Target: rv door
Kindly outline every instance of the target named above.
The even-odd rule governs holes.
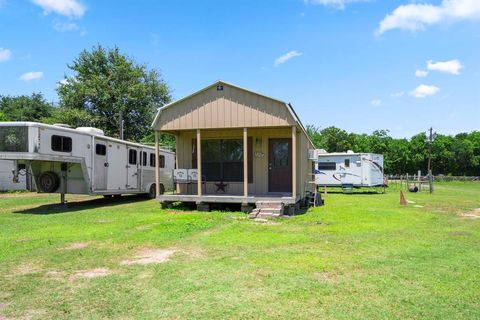
[[[140,150],[139,148],[131,147],[127,147],[128,158],[127,171],[127,188],[130,189],[137,189],[139,185],[139,174]]]
[[[95,176],[94,179],[94,190],[102,191],[107,189],[108,165],[109,167],[107,152],[108,143],[104,140],[96,139],[95,144],[94,169]]]

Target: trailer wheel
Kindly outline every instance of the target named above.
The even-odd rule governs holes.
[[[154,184],[153,183],[150,187],[149,192],[146,194],[149,199],[155,199],[156,197],[156,185]],[[163,194],[165,192],[164,185],[162,184],[160,184],[160,194]]]
[[[40,174],[38,178],[38,189],[42,192],[47,193],[51,193],[55,192],[58,188],[60,184],[60,179],[56,173],[51,171],[47,171]]]

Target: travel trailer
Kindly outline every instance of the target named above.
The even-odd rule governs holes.
[[[257,207],[252,213],[261,211],[267,213],[275,207],[280,214],[285,206],[290,210],[304,200],[308,192],[307,180],[311,180],[312,161],[308,159],[308,152],[313,146],[303,125],[290,104],[222,81],[218,81],[186,97],[160,108],[152,126],[157,135],[166,134],[175,136],[177,144],[176,194],[157,195],[157,200],[166,205],[177,201],[195,203],[200,210],[208,210],[211,205],[217,203],[238,203],[245,212]]]
[[[369,187],[384,186],[384,180],[383,155],[370,153],[355,153],[351,151],[340,153],[329,153],[321,149],[309,150],[310,158],[314,161],[315,179],[315,183],[320,186],[336,186],[341,187],[345,186],[362,187]]]
[[[156,193],[155,174],[155,167],[158,159],[159,174],[162,182],[158,191],[161,195],[167,189],[173,189],[172,174],[175,162],[175,154],[171,151],[158,148],[159,152],[156,157],[155,148],[135,143],[104,136],[103,131],[98,129],[85,127],[73,129],[62,125],[49,125],[31,122],[1,122],[0,127],[0,160],[11,160],[14,182],[20,181],[20,173],[22,169],[26,169],[31,173],[38,192],[45,193],[61,193],[63,203],[65,194],[82,194],[111,196],[125,194],[144,194],[154,197]]]

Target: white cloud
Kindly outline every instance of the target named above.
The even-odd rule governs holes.
[[[381,21],[376,33],[378,35],[393,29],[399,29],[411,31],[416,31],[423,30],[428,26],[445,22],[453,22],[463,20],[480,20],[480,1],[476,0],[443,0],[440,5],[417,3],[402,5],[396,8],[393,12],[389,14]]]
[[[5,49],[0,47],[0,62],[9,61],[12,55],[10,50],[9,49]]]
[[[430,59],[427,63],[427,68],[430,70],[437,71],[457,75],[461,73],[459,72],[463,67],[459,60],[455,59],[453,60],[441,62],[434,62]]]
[[[438,93],[440,90],[439,88],[433,85],[424,85],[422,84],[409,93],[412,97],[419,98],[424,98],[428,96],[432,96]]]
[[[79,26],[77,24],[73,23],[65,23],[57,21],[53,24],[53,27],[56,31],[63,32],[79,30]]]
[[[336,8],[334,9],[344,9],[347,4],[358,2],[367,2],[371,0],[304,0],[307,4],[320,5]]]
[[[425,77],[428,75],[428,71],[420,70],[416,70],[415,75],[415,76],[420,78]]]
[[[85,6],[76,0],[32,0],[33,3],[39,6],[44,10],[44,14],[49,14],[50,12],[54,12],[61,15],[72,18],[81,18],[84,14],[86,10]]]
[[[402,92],[396,92],[391,94],[390,96],[396,98],[397,98],[401,97],[405,95],[405,92],[401,91]]]
[[[381,106],[382,104],[382,100],[380,99],[375,99],[371,100],[371,105],[375,107]]]
[[[277,67],[291,59],[302,55],[302,53],[295,50],[293,51],[291,51],[277,58],[274,62],[274,66]]]
[[[19,78],[19,80],[25,81],[29,81],[39,79],[43,77],[43,72],[39,72],[39,71],[37,72],[29,72],[22,74]]]

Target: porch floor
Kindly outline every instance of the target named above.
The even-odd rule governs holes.
[[[181,194],[164,194],[156,197],[159,202],[184,202],[207,203],[235,203],[254,204],[257,202],[266,201],[264,202],[272,201],[272,202],[276,201],[281,202],[285,204],[295,204],[299,199],[298,195],[295,199],[289,194],[272,194],[250,195],[246,197],[242,195],[236,194],[207,194],[203,195]]]

